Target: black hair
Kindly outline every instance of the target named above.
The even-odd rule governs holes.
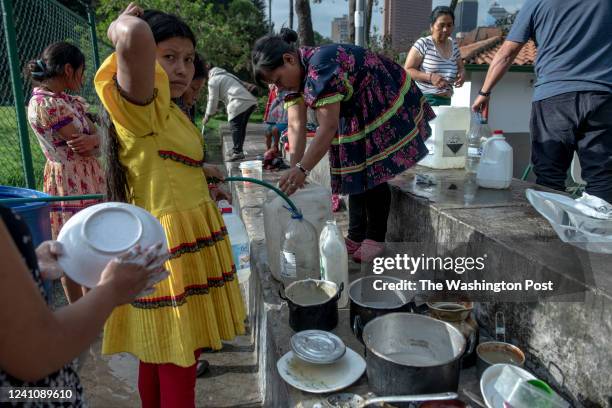
[[[152,32],[156,44],[171,38],[177,37],[189,39],[193,44],[195,49],[196,43],[195,35],[189,26],[181,19],[177,16],[172,14],[166,13],[156,10],[149,9],[144,11],[142,18],[149,26]]]
[[[105,128],[108,129],[108,135],[104,138],[104,153],[106,165],[107,193],[107,198],[111,201],[127,202],[131,201],[130,190],[127,181],[127,170],[121,163],[119,159],[119,155],[121,148],[115,129],[109,114],[106,111],[103,117]],[[145,10],[143,14],[142,18],[149,26],[152,32],[156,44],[171,38],[176,37],[190,39],[195,49],[196,43],[195,35],[189,26],[177,16],[156,10]]]
[[[455,16],[453,11],[450,7],[446,6],[439,6],[433,9],[430,18],[432,26],[436,22],[438,18],[444,15],[446,15],[450,16],[453,22],[454,25],[455,21]]]
[[[193,79],[207,79],[208,77],[208,72],[209,70],[207,65],[204,60],[203,56],[198,53],[196,53],[194,60],[194,65],[195,69]]]
[[[263,71],[271,71],[283,65],[284,63],[283,54],[297,54],[297,49],[294,44],[298,41],[298,36],[296,32],[288,28],[283,28],[278,35],[269,35],[259,38],[255,44],[251,54],[251,59],[253,71],[253,75],[258,85],[266,87],[262,79]]]
[[[26,73],[34,83],[41,83],[48,79],[64,75],[64,69],[66,64],[70,64],[75,71],[85,66],[85,56],[78,47],[66,42],[57,42],[46,47],[37,59],[29,61],[26,68]]]

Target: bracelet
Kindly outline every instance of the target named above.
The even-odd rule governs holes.
[[[491,95],[491,91],[487,92],[483,92],[482,90],[483,89],[479,90],[478,94],[481,96],[488,97]]]
[[[305,176],[309,176],[310,175],[310,171],[304,168],[302,164],[299,161],[296,165],[296,167],[302,171],[305,175]]]

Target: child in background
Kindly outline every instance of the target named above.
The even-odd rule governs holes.
[[[63,91],[68,90],[77,93],[81,90],[85,67],[85,56],[76,46],[63,42],[59,42],[48,46],[38,59],[28,62],[27,71],[35,86],[28,107],[28,122],[36,135],[46,159],[43,182],[43,191],[53,196],[96,194],[105,194],[105,182],[102,170],[96,157],[99,151],[100,139],[96,127],[86,114],[88,105],[83,98],[67,94]],[[52,236],[55,240],[61,228],[70,217],[83,208],[98,203],[98,200],[81,200],[79,201],[57,202],[51,206],[51,221]],[[83,295],[85,289],[67,277],[63,277],[62,281],[68,302],[73,303]]]
[[[166,265],[171,277],[160,283],[154,293],[115,310],[106,324],[102,352],[106,354],[129,352],[140,360],[138,386],[143,407],[188,408],[195,406],[196,361],[202,348],[221,349],[221,339],[230,340],[244,332],[245,311],[232,259],[231,247],[222,218],[207,189],[206,176],[223,179],[221,172],[213,166],[204,164],[200,135],[197,128],[171,99],[182,96],[194,77],[195,38],[190,28],[176,16],[152,10],[144,11],[132,2],[127,8],[109,27],[107,36],[117,51],[108,57],[97,72],[95,80],[96,91],[112,119],[107,150],[109,194],[113,200],[130,202],[151,212],[161,223],[166,233],[171,259]]]
[[[178,99],[177,103],[195,125],[195,118],[197,113],[196,104],[199,98],[202,89],[206,83],[206,80],[208,76],[208,69],[203,58],[200,54],[195,54],[194,63],[194,76],[190,84],[185,91],[182,96]]]
[[[289,168],[283,162],[279,148],[280,140],[282,134],[287,128],[287,112],[284,108],[284,99],[288,92],[279,92],[278,88],[273,84],[269,84],[269,92],[268,99],[263,117],[264,123],[268,125],[265,134],[267,151],[264,153],[263,162],[263,167],[268,170]]]
[[[279,150],[280,135],[287,129],[287,112],[284,108],[284,97],[289,94],[286,92],[279,92],[276,86],[270,83],[269,88],[269,94],[263,118],[265,123],[268,125],[266,132],[266,145],[267,151],[273,151],[274,154],[278,154]]]

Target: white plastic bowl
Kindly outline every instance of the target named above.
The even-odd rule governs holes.
[[[85,208],[70,218],[62,228],[57,239],[64,246],[64,253],[58,260],[66,275],[79,284],[90,288],[96,286],[105,267],[109,261],[138,244],[144,249],[159,242],[163,242],[162,251],[168,251],[165,233],[159,221],[151,214],[142,208],[129,204],[113,202],[108,202]]]

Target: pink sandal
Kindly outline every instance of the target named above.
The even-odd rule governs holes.
[[[353,253],[353,260],[358,263],[369,262],[380,255],[384,252],[385,246],[384,242],[377,242],[369,239],[365,239],[361,244],[358,250]]]
[[[353,254],[360,248],[361,244],[362,243],[358,242],[352,240],[348,238],[345,238],[345,243],[347,250],[348,255],[352,255]]]

